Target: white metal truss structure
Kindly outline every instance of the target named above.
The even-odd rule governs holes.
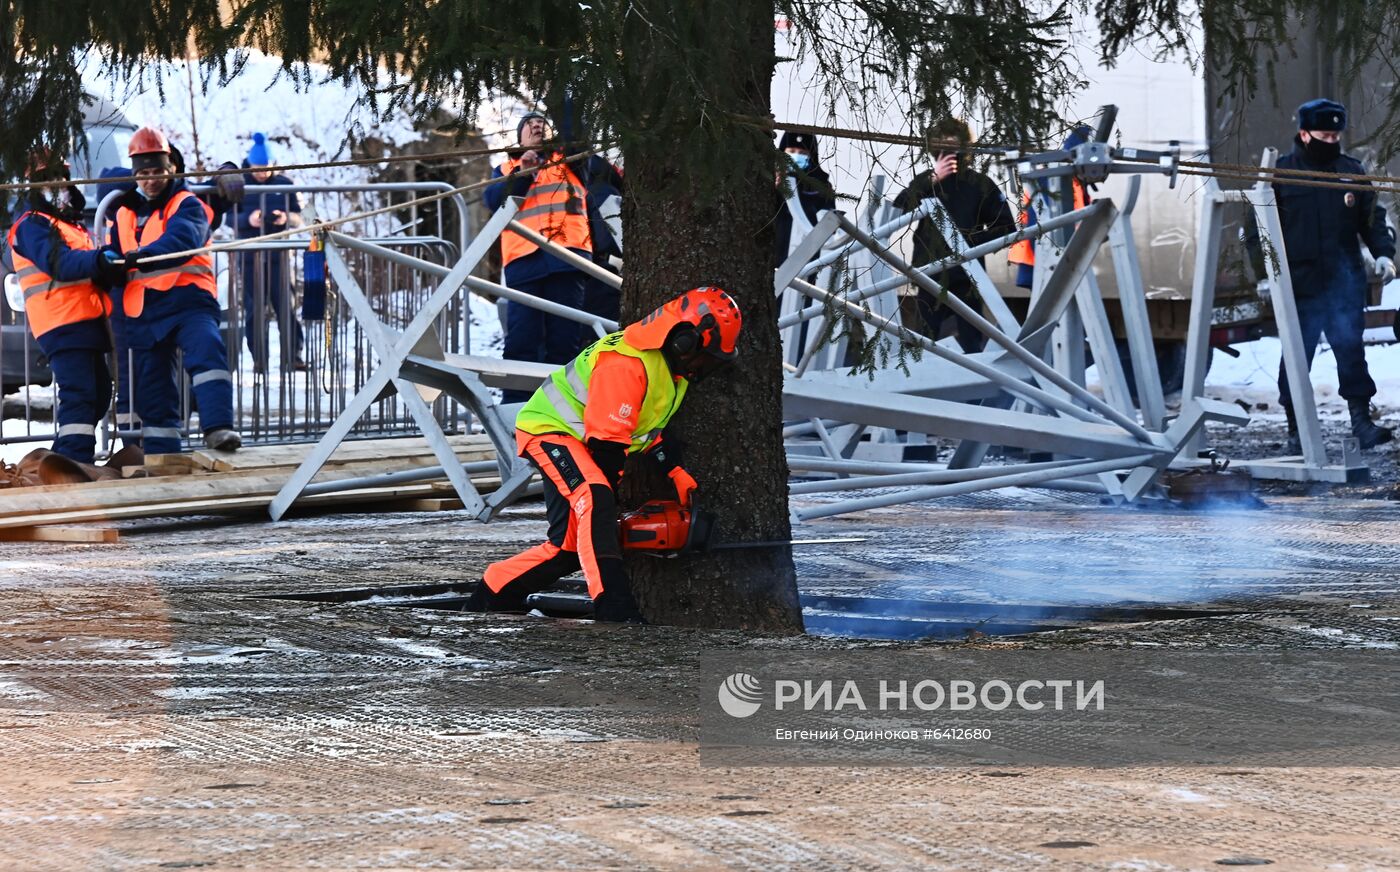
[[[1263,178],[1247,190],[1222,190],[1211,177],[1201,193],[1201,219],[1189,325],[1184,392],[1198,396],[1203,390],[1210,353],[1210,334],[1225,206],[1240,202],[1250,209],[1267,248],[1264,259],[1268,287],[1300,439],[1302,455],[1240,461],[1257,478],[1348,483],[1370,475],[1353,440],[1343,440],[1341,464],[1331,464],[1323,440],[1284,244],[1284,239],[1273,185]],[[1274,149],[1265,149],[1260,168],[1272,169],[1278,156]]]
[[[1159,388],[1139,391],[1143,409],[1133,406],[1092,268],[1093,258],[1107,241],[1121,282],[1130,351],[1139,383],[1156,385],[1157,372],[1129,219],[1107,199],[974,248],[963,242],[938,200],[927,200],[907,219],[930,218],[958,254],[916,269],[901,259],[881,237],[836,212],[826,213],[777,272],[775,292],[785,295],[795,291],[820,305],[785,308],[784,329],[799,321],[848,317],[932,357],[882,370],[870,380],[843,367],[812,369],[811,336],[807,336],[784,388],[785,417],[796,422],[787,434],[814,433],[824,456],[819,463],[792,456],[793,468],[842,477],[794,484],[794,494],[899,486],[893,493],[806,507],[793,512],[799,520],[977,490],[1029,484],[1099,490],[1129,500],[1141,497],[1209,419],[1239,424],[1248,419],[1237,406],[1192,396],[1174,421],[1166,422]],[[971,355],[918,334],[897,322],[897,291],[908,284],[935,296],[988,337],[988,350]],[[955,438],[961,442],[948,464],[871,464],[851,458],[858,439],[870,427]],[[1037,239],[1036,281],[1026,318],[1018,320],[979,265],[978,258],[1024,239]],[[887,267],[889,277],[855,274],[835,293],[802,278],[858,250]],[[990,318],[947,292],[932,277],[950,266],[967,267]],[[989,444],[1055,455],[1051,461],[982,468]],[[1097,362],[1104,398],[1085,388],[1083,348],[1087,344]],[[801,335],[791,331],[784,336],[790,344]]]
[[[798,237],[775,275],[783,343],[785,437],[815,436],[789,448],[789,466],[805,479],[792,485],[794,495],[890,488],[873,496],[805,506],[793,514],[799,520],[986,489],[1031,486],[1098,492],[1129,501],[1145,496],[1166,468],[1194,463],[1194,445],[1208,420],[1240,425],[1249,419],[1238,406],[1202,397],[1203,354],[1208,348],[1215,258],[1218,254],[1218,212],[1203,220],[1185,399],[1173,419],[1163,403],[1131,221],[1138,188],[1134,178],[1122,211],[1107,199],[1060,215],[1044,190],[1040,223],[977,246],[967,245],[936,198],[901,216],[881,199],[856,222],[833,210],[811,225],[795,201],[790,204]],[[450,269],[335,233],[327,235],[328,265],[349,306],[376,337],[376,373],[278,495],[271,512],[279,518],[301,493],[364,483],[309,484],[355,420],[384,390],[404,395],[443,468],[456,489],[466,507],[484,521],[527,489],[532,470],[514,457],[513,408],[496,406],[487,387],[536,387],[552,368],[545,365],[443,354],[432,327],[437,313],[452,295],[466,291],[485,293],[579,321],[601,334],[618,325],[470,275],[496,237],[508,227],[616,288],[621,278],[513,221],[520,200],[510,199]],[[439,290],[402,333],[381,323],[335,251],[350,247],[440,276]],[[477,493],[427,408],[433,392],[446,392],[471,411],[498,447],[502,486],[486,499]],[[901,324],[899,293],[906,287],[934,296],[988,337],[987,349],[970,355],[948,342],[936,342]],[[979,259],[1026,239],[1036,242],[1036,279],[1025,317],[1017,317],[980,265]],[[943,465],[856,457],[863,436],[892,439],[897,432],[955,439],[959,446]],[[1139,400],[1132,399],[1091,265],[1105,245],[1112,258]],[[846,347],[821,341],[835,318],[847,319],[883,342],[893,360],[869,376],[844,364]],[[891,245],[897,233],[926,216],[942,229],[952,255],[930,265],[910,266]],[[947,292],[933,277],[955,265],[969,271],[987,315]],[[1273,279],[1282,332],[1290,332],[1299,360],[1302,354],[1285,266]],[[989,446],[1007,446],[1050,459],[984,466]],[[1310,390],[1295,388],[1301,417],[1312,419],[1313,453],[1321,455]],[[1261,197],[1256,206],[1265,235],[1279,240],[1276,210]],[[1087,388],[1084,348],[1095,357],[1102,396]],[[898,364],[899,346],[919,349],[923,357]],[[1306,383],[1306,368],[1289,364],[1290,374]]]
[[[438,314],[457,294],[470,291],[516,302],[585,324],[601,336],[618,327],[616,323],[471,275],[501,233],[508,228],[527,237],[593,275],[618,287],[620,279],[513,220],[524,200],[513,196],[496,212],[451,269],[378,245],[333,232],[326,235],[327,266],[342,298],[371,337],[378,362],[374,372],[275,497],[269,511],[274,520],[281,518],[300,495],[446,475],[466,508],[484,522],[527,490],[534,470],[516,455],[513,423],[515,408],[499,406],[487,388],[534,389],[554,369],[550,365],[444,353],[435,326]],[[439,462],[439,466],[382,476],[312,484],[312,479],[349,433],[357,419],[390,390],[399,393]],[[435,275],[440,279],[438,289],[402,332],[394,330],[381,320],[338,252],[341,247],[354,249]],[[473,414],[496,448],[501,485],[486,498],[478,492],[431,412],[430,403],[445,392]]]

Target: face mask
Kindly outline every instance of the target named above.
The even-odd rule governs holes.
[[[1310,161],[1316,164],[1327,164],[1333,162],[1339,158],[1341,153],[1341,147],[1340,143],[1325,142],[1316,138],[1312,138],[1304,144],[1305,153]]]
[[[61,214],[69,214],[81,212],[85,204],[82,194],[75,186],[56,190],[53,200],[54,208]]]
[[[810,159],[808,155],[799,153],[797,154],[789,154],[789,158],[796,167],[801,170],[805,170],[809,168],[810,164]]]

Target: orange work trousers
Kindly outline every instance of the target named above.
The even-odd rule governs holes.
[[[484,584],[493,596],[494,608],[522,607],[526,596],[544,589],[562,577],[582,568],[590,596],[600,608],[605,598],[632,600],[622,562],[615,496],[605,476],[581,441],[566,434],[552,433],[536,435],[517,430],[518,453],[536,466],[542,473],[549,530],[547,541],[511,558],[490,565],[484,573]]]

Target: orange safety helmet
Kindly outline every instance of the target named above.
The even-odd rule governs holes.
[[[161,153],[169,154],[171,150],[167,137],[160,131],[151,127],[141,127],[131,138],[128,148],[128,156],[133,157],[140,154]]]
[[[36,181],[47,181],[58,177],[58,171],[61,169],[65,178],[71,170],[71,166],[67,160],[61,158],[55,150],[46,146],[35,147],[30,151],[25,173],[25,178]]]
[[[737,356],[737,342],[742,326],[742,318],[738,306],[729,294],[718,287],[706,286],[687,291],[625,328],[623,338],[629,345],[640,350],[661,349],[674,369],[694,380],[712,369],[715,362],[732,362]]]
[[[143,127],[133,135],[128,147],[128,154],[130,158],[133,174],[149,168],[168,172],[172,166],[171,146],[163,133],[151,127]]]

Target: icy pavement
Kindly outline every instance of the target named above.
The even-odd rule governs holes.
[[[117,546],[6,545],[0,582],[0,835],[20,868],[721,868],[769,869],[1046,868],[1198,869],[1241,858],[1268,858],[1281,868],[1373,869],[1400,866],[1394,771],[1349,769],[701,769],[696,762],[696,659],[703,650],[896,649],[932,657],[947,646],[754,636],[262,598],[290,592],[473,580],[485,564],[537,539],[545,526],[538,507],[520,506],[501,523],[478,526],[457,513],[311,517],[279,524],[128,523]],[[1178,647],[1225,646],[1287,651],[1366,647],[1384,657],[1400,639],[1397,512],[1385,502],[1278,498],[1264,511],[1202,514],[1124,510],[1015,490],[809,523],[801,535],[868,535],[867,544],[803,549],[797,556],[804,592],[920,601],[1039,604],[1176,602],[1229,608],[1229,616],[1090,627],[997,645]]]

